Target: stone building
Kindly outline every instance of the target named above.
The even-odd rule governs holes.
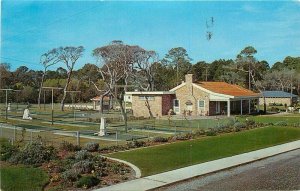
[[[210,115],[226,115],[230,116],[232,114],[248,114],[256,111],[255,104],[257,104],[260,94],[258,94],[242,87],[224,82],[194,82],[192,73],[185,76],[185,80],[186,81],[167,92],[129,92],[132,96],[132,108],[134,116],[142,116],[149,117],[149,109],[147,109],[147,105],[143,96],[149,96],[148,102],[151,109],[155,116],[167,115],[170,108],[177,115],[205,116]]]
[[[263,90],[262,95],[259,99],[259,103],[262,104],[264,103],[264,99],[265,97],[265,101],[266,105],[285,105],[290,106],[295,103],[297,103],[297,100],[298,96],[287,92],[281,91],[264,91]]]

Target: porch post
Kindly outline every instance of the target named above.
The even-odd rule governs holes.
[[[230,117],[230,109],[231,111],[230,106],[230,99],[228,99],[227,104],[227,116]]]
[[[251,107],[250,109],[251,105],[251,99],[249,99],[248,102],[248,114],[252,113],[251,112]]]
[[[240,105],[240,115],[244,114],[243,113],[242,109],[243,105],[242,106],[243,100],[241,98]]]

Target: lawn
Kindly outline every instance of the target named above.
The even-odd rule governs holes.
[[[142,176],[147,176],[187,166],[221,158],[235,155],[283,143],[300,139],[300,128],[284,127],[264,127],[266,128],[257,129],[212,137],[207,137],[196,140],[187,141],[158,146],[111,154],[107,156],[125,160],[134,164],[140,168],[142,172]]]
[[[48,181],[48,175],[42,170],[38,168],[29,167],[21,166],[7,166],[1,168],[1,190],[8,191],[15,191],[20,190],[24,191],[43,190],[43,188]]]
[[[252,119],[256,121],[256,122],[267,123],[271,123],[275,124],[275,123],[283,121],[287,123],[289,125],[300,124],[300,114],[289,114],[287,115],[270,115],[252,116],[247,116],[247,118]],[[245,120],[246,118],[244,117],[241,118],[241,120]]]

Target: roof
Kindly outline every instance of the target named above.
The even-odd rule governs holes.
[[[94,101],[100,101],[101,96],[97,96],[91,99],[89,100]],[[109,101],[110,99],[110,97],[108,96],[104,96],[103,100],[105,101]]]
[[[203,88],[215,93],[228,95],[236,97],[249,96],[258,96],[259,94],[252,91],[244,88],[240,86],[223,82],[195,82],[193,83]]]
[[[167,91],[135,91],[133,92],[127,92],[124,94],[137,95],[156,95],[171,94],[175,94],[175,92]]]
[[[296,97],[298,96],[287,92],[281,91],[263,91],[262,93],[264,97],[274,97],[285,98]]]

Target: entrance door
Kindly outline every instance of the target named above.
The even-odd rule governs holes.
[[[181,100],[175,99],[173,101],[173,110],[175,114],[180,114],[180,101]]]

